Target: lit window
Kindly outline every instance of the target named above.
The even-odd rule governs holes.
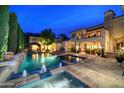
[[[32,45],[32,50],[36,51],[38,48],[38,46],[36,45]]]
[[[97,36],[100,36],[101,34],[100,30],[98,33],[97,31]]]

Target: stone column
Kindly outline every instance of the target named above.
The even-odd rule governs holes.
[[[110,35],[109,36],[109,51],[113,52],[113,48],[114,50],[113,45],[113,18],[115,15],[115,13],[111,10],[109,10],[105,12],[104,15],[104,28],[106,32],[106,30],[109,31]]]
[[[121,8],[124,15],[124,5],[121,5]]]

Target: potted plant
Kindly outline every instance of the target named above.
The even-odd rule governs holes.
[[[100,56],[100,51],[97,51],[97,55]]]
[[[103,47],[101,50],[101,57],[105,57],[105,52]]]
[[[76,53],[76,49],[73,47],[72,49],[71,47],[71,52],[72,52]]]
[[[117,61],[121,67],[124,67],[123,60],[124,62],[124,53],[121,53],[119,54],[115,57]]]
[[[92,52],[88,49],[85,50],[86,54],[90,54]]]

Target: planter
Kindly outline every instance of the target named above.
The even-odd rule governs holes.
[[[97,53],[98,56],[100,56],[100,53]]]

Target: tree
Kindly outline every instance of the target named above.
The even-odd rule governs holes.
[[[69,40],[69,39],[65,34],[61,33],[60,35],[59,33],[59,41],[61,44],[60,50],[64,50],[64,48],[62,46],[62,42],[65,41]]]
[[[18,41],[17,46],[17,51],[19,52],[23,50],[25,46],[25,40],[26,42],[25,37],[25,36],[19,24],[18,24],[17,37],[17,43]]]
[[[48,49],[48,45],[52,44],[54,41],[55,37],[55,33],[51,31],[53,30],[50,29],[46,29],[40,32],[40,40],[42,44],[47,46],[47,51]]]
[[[59,40],[60,42],[65,41],[70,39],[64,34],[62,33],[60,34],[59,35]]]
[[[39,33],[34,33],[26,32],[25,34],[24,32],[25,42],[25,47],[28,47],[29,45],[30,36],[36,37],[40,37]]]
[[[8,44],[8,51],[16,52],[17,48],[17,32],[18,26],[17,17],[15,13],[10,13],[9,24],[9,31]]]
[[[0,8],[0,60],[3,60],[2,53],[7,51],[8,35],[9,27],[9,12],[8,8],[10,7],[1,5]]]

